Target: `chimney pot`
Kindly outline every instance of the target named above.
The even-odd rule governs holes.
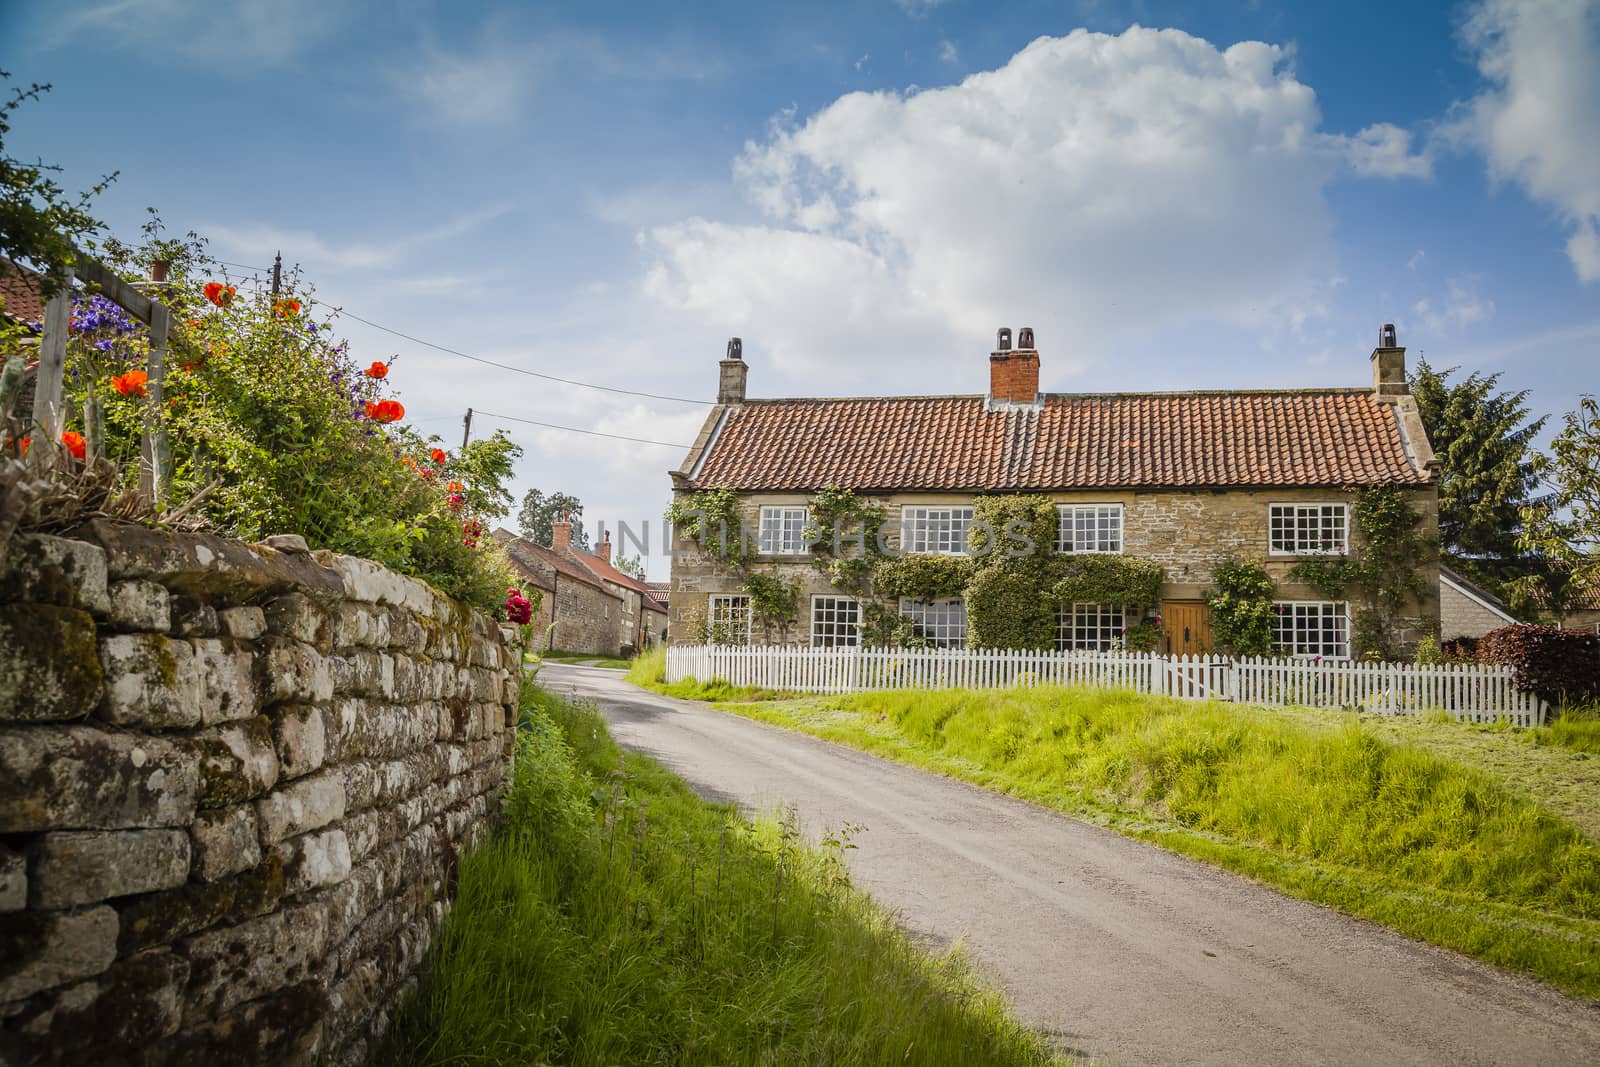
[[[1409,394],[1409,386],[1406,372],[1405,349],[1398,345],[1394,324],[1385,324],[1381,327],[1379,344],[1370,357],[1373,374],[1373,392],[1380,401]]]
[[[1023,329],[1024,344],[1022,348],[1011,349],[1011,330],[1002,328],[997,337],[997,349],[990,355],[990,378],[989,399],[994,403],[1033,405],[1038,400],[1040,362],[1038,352],[1031,347],[1031,329]]]
[[[1002,327],[997,332],[997,337],[996,350],[1001,352],[1010,351],[1012,348],[1012,332],[1010,328]]]
[[[596,554],[600,559],[609,564],[611,559],[612,542],[611,541],[609,531],[605,531],[601,544],[597,547]]]
[[[154,282],[165,282],[168,278],[169,262],[160,258],[152,261],[150,269],[150,280]]]
[[[1017,347],[1024,350],[1031,350],[1035,349],[1034,332],[1032,328],[1028,327],[1024,327],[1020,329]]]
[[[572,527],[568,511],[563,511],[557,521],[552,524],[552,541],[551,548],[558,552],[566,553],[570,551]]]
[[[745,398],[748,373],[748,365],[742,360],[742,339],[738,337],[731,337],[728,342],[725,358],[720,363],[720,371],[717,404],[741,404]]]

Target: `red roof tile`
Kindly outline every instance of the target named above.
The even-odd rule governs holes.
[[[4,316],[27,322],[42,322],[44,310],[34,273],[5,258],[0,258],[0,296],[4,297]]]
[[[982,396],[758,400],[730,407],[690,485],[751,490],[811,491],[830,484],[866,491],[1040,491],[1097,488],[1424,484],[1430,479],[1409,460],[1394,406],[1378,402],[1369,390],[1327,390],[1126,394],[1048,394],[1039,409],[986,410]]]
[[[528,577],[547,590],[551,588],[544,580],[541,572],[535,564],[540,563],[553,569],[560,574],[599,589],[608,595],[615,596],[596,575],[576,560],[554,550],[514,535],[507,531],[497,529],[492,535],[502,546],[508,558]]]

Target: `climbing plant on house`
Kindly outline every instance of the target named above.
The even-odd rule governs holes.
[[[1053,500],[1043,495],[1013,494],[981,497],[975,502],[973,526],[968,537],[975,571],[965,590],[968,647],[1016,649],[1047,649],[1056,647],[1057,603],[1053,590],[1058,569],[1053,551],[1058,516]]]
[[[1229,556],[1217,564],[1213,573],[1213,587],[1205,597],[1211,612],[1211,627],[1214,640],[1220,649],[1241,656],[1263,655],[1271,650],[1273,643],[1272,623],[1274,607],[1275,585],[1261,563]]]

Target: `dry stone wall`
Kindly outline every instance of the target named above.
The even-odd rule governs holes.
[[[456,856],[491,820],[510,757],[521,657],[516,631],[414,582],[363,560],[307,550],[297,537],[252,544],[97,522],[67,536],[15,535],[0,558],[0,1063],[240,1063],[359,1062],[374,1045],[447,909]]]

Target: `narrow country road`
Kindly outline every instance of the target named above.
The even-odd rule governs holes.
[[[620,744],[664,762],[702,795],[757,810],[794,802],[810,832],[848,820],[866,825],[850,858],[856,880],[918,935],[942,944],[964,937],[977,962],[1008,992],[1020,1014],[1062,1044],[1109,1064],[1415,1064],[1594,1065],[1600,1062],[1600,1010],[1521,979],[1325,909],[1281,896],[1246,880],[1037,807],[848,749],[633,688],[618,671],[546,665],[540,679],[549,686],[598,703]]]

